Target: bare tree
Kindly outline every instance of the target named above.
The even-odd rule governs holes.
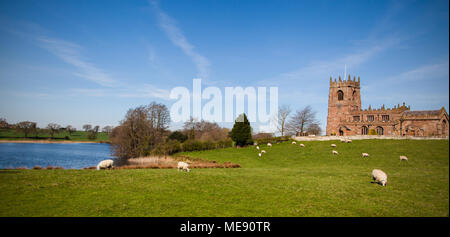
[[[280,107],[278,111],[277,124],[277,131],[280,132],[281,136],[284,136],[286,132],[286,128],[287,122],[288,117],[291,112],[290,106],[284,105]]]
[[[16,124],[16,130],[17,132],[21,132],[23,133],[25,138],[27,137],[29,133],[35,132],[37,128],[35,122],[25,121],[24,121]]]
[[[114,127],[107,125],[109,126],[106,126],[102,128],[102,132],[104,132],[108,134],[112,132],[113,128]]]
[[[97,138],[98,132],[100,127],[98,125],[96,126],[92,129],[88,131],[87,138],[91,140],[95,140]]]
[[[8,126],[7,120],[4,118],[0,118],[0,128],[7,128]]]
[[[186,136],[187,134],[188,138],[189,139],[195,139],[195,133],[196,123],[198,122],[196,118],[194,118],[191,116],[189,120],[184,123],[183,130]]]
[[[267,133],[261,132],[256,134],[255,134],[251,137],[255,140],[256,139],[263,139],[272,138],[273,136],[273,134],[271,133]]]
[[[167,133],[166,129],[167,129],[170,122],[170,118],[169,111],[165,105],[152,102],[149,106],[140,106],[134,109],[130,109],[127,113],[124,120],[121,121],[119,126],[114,128],[110,136],[112,144],[112,150],[114,155],[123,159],[148,155],[152,149],[163,142]]]
[[[88,131],[92,128],[92,125],[88,124],[84,124],[86,125],[83,125],[83,129],[87,132]]]
[[[49,133],[50,133],[52,139],[53,137],[54,139],[54,134],[57,133],[59,133],[61,128],[61,126],[55,123],[51,123],[49,124],[48,124],[46,128],[47,128]]]
[[[159,104],[155,102],[151,102],[146,108],[147,112],[147,117],[150,123],[150,132],[152,137],[151,142],[151,146],[162,143],[164,140],[166,135],[168,136],[167,132],[170,122],[170,112],[164,104]]]
[[[291,118],[287,124],[287,129],[291,132],[295,133],[295,135],[304,135],[306,128],[308,128],[311,124],[316,123],[317,123],[315,116],[316,113],[315,113],[312,109],[309,105],[304,108],[305,109],[299,110],[298,109],[292,118]]]
[[[183,133],[188,136],[188,138],[193,140],[208,141],[219,141],[224,140],[227,138],[230,131],[228,128],[224,128],[220,127],[217,123],[203,120],[199,121],[191,117],[190,119],[184,123],[183,129]]]
[[[196,139],[198,139],[202,141],[213,141],[215,142],[223,140],[227,138],[230,131],[228,128],[222,128],[216,123],[205,121],[203,120],[197,123],[194,130]]]
[[[320,135],[322,131],[322,130],[319,124],[317,123],[312,123],[307,127],[306,132],[309,134],[316,135]]]
[[[75,128],[70,125],[69,125],[67,126],[66,127],[66,131],[68,131],[70,136],[71,134],[72,136],[72,132],[73,134],[76,130],[76,128]]]

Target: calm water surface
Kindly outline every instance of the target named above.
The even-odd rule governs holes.
[[[51,165],[54,166],[60,166],[67,169],[68,168],[80,169],[85,167],[96,166],[100,160],[113,158],[110,153],[110,144],[90,143],[53,144],[29,143],[0,143],[0,169],[23,167],[31,168],[36,165],[44,167]]]

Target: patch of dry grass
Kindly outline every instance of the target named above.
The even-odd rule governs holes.
[[[128,159],[127,164],[119,166],[114,167],[114,169],[164,169],[177,168],[178,162],[181,161],[188,163],[190,168],[240,168],[240,164],[234,164],[230,162],[226,162],[222,164],[218,163],[215,161],[210,161],[197,158],[184,157],[182,156],[176,158],[167,156],[168,157],[158,157],[154,156],[152,157],[148,157],[134,158]]]

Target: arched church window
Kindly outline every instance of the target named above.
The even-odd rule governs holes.
[[[367,126],[363,126],[362,129],[362,135],[367,135],[368,134],[368,130]]]
[[[339,90],[337,94],[338,96],[338,100],[340,101],[344,99],[344,95],[343,91]]]
[[[383,127],[379,126],[377,128],[377,134],[380,135],[384,135],[384,131]]]
[[[442,135],[445,135],[447,130],[447,124],[446,120],[442,120]]]

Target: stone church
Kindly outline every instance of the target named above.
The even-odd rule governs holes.
[[[444,107],[438,110],[411,111],[410,106],[406,106],[405,103],[393,107],[395,108],[385,108],[384,105],[378,109],[369,108],[363,110],[361,107],[360,82],[360,78],[351,80],[350,75],[347,80],[343,80],[339,77],[338,81],[330,79],[326,135],[348,136],[353,135],[376,135],[399,136],[430,136],[449,137],[449,117]]]

